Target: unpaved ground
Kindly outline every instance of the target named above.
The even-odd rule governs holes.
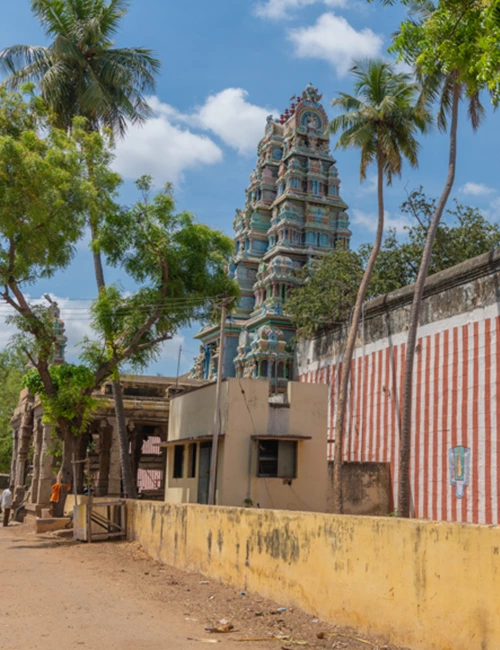
[[[311,615],[293,608],[278,613],[279,604],[209,581],[200,575],[182,572],[152,561],[136,544],[113,542],[88,545],[60,539],[54,535],[35,536],[30,525],[0,528],[0,647],[4,650],[51,650],[55,648],[97,650],[200,650],[210,644],[221,649],[292,650],[299,647],[346,650],[398,649],[394,646],[382,644],[352,631],[324,624]],[[228,634],[213,634],[204,629],[218,623],[223,618],[235,629]]]

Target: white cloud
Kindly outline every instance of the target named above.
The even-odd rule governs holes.
[[[314,26],[297,28],[288,30],[288,37],[296,47],[296,56],[303,58],[314,58],[326,60],[335,68],[339,77],[345,76],[352,64],[353,59],[373,58],[380,55],[383,44],[383,39],[368,28],[357,31],[349,24],[347,20],[332,13],[326,13],[320,16]]]
[[[150,174],[154,179],[156,185],[160,186],[167,182],[179,183],[187,170],[204,165],[216,164],[223,159],[223,151],[208,135],[197,131],[209,132],[221,139],[223,143],[244,155],[254,155],[259,141],[263,137],[267,115],[278,115],[279,111],[261,107],[247,101],[248,92],[240,88],[229,88],[208,97],[204,104],[187,113],[182,113],[174,107],[164,103],[157,97],[149,97],[148,101],[155,115],[142,126],[130,126],[125,138],[117,143],[114,167],[125,178],[134,180],[143,174]]]
[[[371,194],[377,192],[378,186],[378,178],[376,174],[370,174],[367,178],[365,182],[360,185],[360,191],[364,194]]]
[[[459,191],[464,194],[467,194],[475,196],[485,196],[490,195],[496,192],[495,188],[491,188],[482,183],[468,182],[461,187]]]
[[[292,12],[297,9],[315,4],[319,2],[329,7],[343,8],[348,6],[347,0],[267,0],[267,2],[262,1],[257,4],[255,12],[257,15],[264,18],[277,19],[289,18]]]
[[[352,213],[353,216],[352,221],[353,225],[361,226],[370,232],[376,232],[378,218],[375,213],[368,213],[353,208]],[[384,216],[384,229],[387,233],[387,230],[392,229],[396,230],[397,234],[403,234],[406,227],[411,225],[411,221],[403,215],[391,216],[389,212],[385,211]]]
[[[222,150],[206,135],[194,133],[190,130],[173,123],[180,118],[177,109],[162,103],[156,98],[150,98],[151,104],[155,111],[155,116],[147,121],[143,126],[131,125],[125,138],[117,142],[116,151],[116,158],[113,164],[117,172],[128,179],[135,179],[144,174],[150,174],[159,187],[167,182],[179,183],[186,170],[205,165],[210,165],[220,162],[223,157]]]
[[[241,88],[227,88],[219,93],[209,96],[204,105],[198,108],[191,117],[193,124],[199,125],[202,129],[210,131],[216,135],[227,145],[237,150],[240,154],[247,155],[256,153],[256,147],[263,136],[266,123],[266,119],[269,114],[279,115],[279,111],[275,109],[268,109],[258,106],[247,101],[248,92]]]

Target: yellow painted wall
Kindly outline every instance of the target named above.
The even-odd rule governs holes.
[[[500,527],[492,527],[405,520],[252,509],[212,507],[193,505],[174,506],[152,502],[128,502],[128,539],[137,540],[153,558],[182,569],[198,571],[214,579],[273,598],[282,606],[297,606],[336,624],[352,626],[361,632],[372,633],[385,640],[417,650],[498,650],[500,646]]]

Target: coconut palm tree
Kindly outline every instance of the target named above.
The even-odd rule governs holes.
[[[431,117],[423,104],[418,101],[418,88],[410,75],[396,72],[390,63],[372,60],[355,64],[351,71],[355,78],[354,96],[342,92],[331,102],[333,106],[345,112],[333,119],[330,125],[332,133],[342,132],[335,147],[344,149],[355,147],[361,151],[360,174],[361,181],[365,180],[368,168],[373,164],[377,170],[378,206],[378,218],[375,242],[359,288],[350,326],[344,354],[335,422],[334,487],[334,512],[343,513],[342,476],[344,425],[351,365],[363,303],[383,238],[384,224],[384,183],[391,185],[394,177],[401,175],[404,158],[413,168],[418,165],[419,144],[416,137],[419,132],[425,133],[431,125]]]
[[[449,155],[447,176],[443,191],[437,204],[429,226],[415,286],[410,316],[403,381],[399,462],[399,482],[397,512],[400,517],[411,517],[410,463],[411,455],[411,425],[414,360],[420,314],[425,284],[431,259],[433,246],[439,225],[455,181],[459,108],[461,100],[465,97],[468,104],[468,115],[474,132],[478,129],[486,112],[480,101],[479,87],[476,79],[468,77],[467,71],[455,69],[443,74],[438,61],[432,75],[424,75],[418,64],[418,48],[412,40],[408,48],[411,59],[417,60],[416,73],[422,88],[422,95],[430,102],[438,104],[437,121],[438,128],[443,132],[447,131],[449,122]],[[418,29],[432,14],[436,7],[432,0],[419,1],[409,3],[409,18],[407,23]]]
[[[441,90],[439,99],[440,105],[437,122],[440,130],[446,130],[449,116],[450,121],[448,171],[444,188],[436,207],[429,226],[415,286],[409,324],[403,382],[400,445],[400,471],[397,512],[400,517],[409,517],[411,513],[410,471],[412,395],[414,360],[420,313],[425,285],[432,254],[432,249],[441,219],[454,184],[456,169],[458,120],[460,102],[467,90],[459,79],[458,71],[454,70],[440,80]],[[478,128],[484,115],[484,109],[480,101],[478,92],[475,92],[468,96],[468,113],[474,131]],[[431,83],[435,84],[435,78]]]
[[[31,9],[52,41],[48,46],[15,45],[0,51],[0,71],[7,75],[3,83],[14,90],[27,82],[33,82],[38,86],[41,96],[53,114],[57,126],[66,130],[71,129],[76,116],[85,118],[88,131],[96,131],[106,127],[118,136],[124,136],[128,124],[143,123],[152,113],[144,94],[154,91],[160,63],[148,48],[115,48],[113,39],[128,8],[128,0],[31,0]],[[115,379],[113,386],[120,447],[120,454],[125,491],[130,498],[136,497],[136,489],[130,466],[129,446],[120,381]],[[99,291],[105,287],[104,271],[97,243],[99,224],[99,214],[90,214],[89,218],[97,286]]]
[[[126,131],[128,123],[143,122],[152,112],[143,94],[155,90],[155,75],[159,72],[160,64],[151,51],[143,48],[114,48],[113,39],[130,3],[125,0],[31,0],[31,9],[52,41],[49,46],[15,45],[0,51],[0,71],[8,75],[4,82],[12,89],[30,80],[39,86],[41,96],[53,112],[61,129],[70,129],[75,115],[86,117],[90,128],[95,130],[104,125],[122,136]]]

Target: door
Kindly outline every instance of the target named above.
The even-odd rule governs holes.
[[[207,504],[208,502],[209,483],[210,473],[211,456],[212,442],[200,443],[199,473],[198,484],[198,495],[197,502],[200,504]]]

